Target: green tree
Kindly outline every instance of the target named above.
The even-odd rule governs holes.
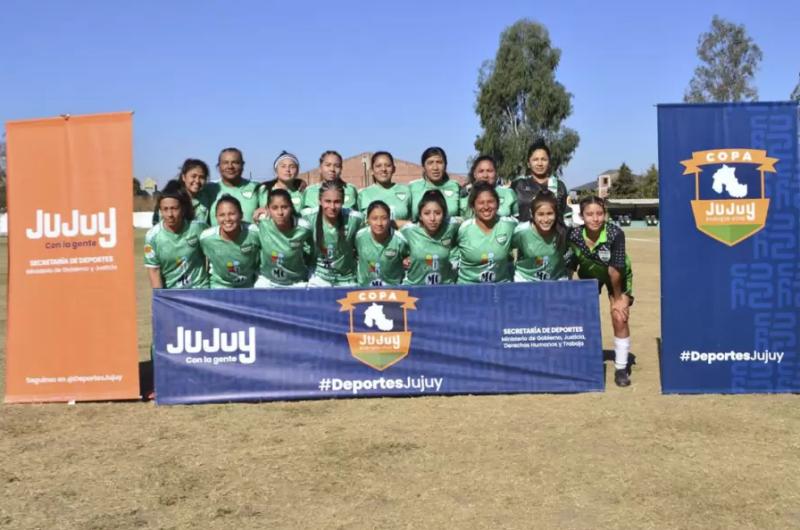
[[[794,101],[800,102],[800,81],[798,81],[798,83],[791,95],[790,99]]]
[[[636,197],[639,190],[633,174],[629,167],[623,162],[619,169],[618,175],[613,181],[612,185],[609,191],[609,197],[614,198],[631,198]]]
[[[654,163],[647,170],[643,176],[639,186],[639,196],[645,198],[655,198],[659,197],[659,172]]]
[[[697,55],[702,63],[695,68],[694,75],[684,96],[684,101],[692,103],[758,100],[758,91],[752,83],[762,57],[761,49],[747,34],[745,27],[727,21],[715,15],[712,20],[711,30],[698,38]]]
[[[563,126],[563,122],[572,112],[571,95],[554,77],[562,52],[552,46],[545,26],[529,20],[520,20],[502,32],[495,60],[485,62],[479,71],[476,109],[483,131],[474,142],[478,153],[492,155],[497,162],[499,176],[507,178],[522,174],[527,166],[527,147],[540,137],[547,142],[552,152],[551,169],[559,174],[572,156],[579,142],[579,136],[575,131]]]

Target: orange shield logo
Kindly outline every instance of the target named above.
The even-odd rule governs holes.
[[[383,289],[349,292],[346,298],[337,300],[340,305],[340,311],[350,311],[350,331],[346,334],[352,355],[364,364],[381,371],[395,364],[407,356],[409,352],[412,334],[408,329],[407,318],[407,310],[416,310],[415,303],[418,299],[408,295],[408,291]]]
[[[680,162],[685,168],[683,175],[695,174],[695,198],[691,203],[697,229],[714,239],[732,247],[755,234],[765,226],[770,201],[765,196],[765,172],[776,173],[774,165],[779,159],[768,157],[765,150],[741,148],[706,150],[692,153],[692,158]],[[708,180],[701,180],[702,166],[717,166],[716,170],[710,174],[712,180],[709,193],[712,198],[701,198],[701,187],[707,186]],[[753,169],[754,164],[761,177],[757,182],[747,184],[737,171],[745,172]],[[754,183],[758,189],[754,192],[750,189]]]

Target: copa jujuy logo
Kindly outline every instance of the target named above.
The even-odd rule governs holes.
[[[416,310],[415,302],[419,299],[409,296],[408,291],[400,290],[376,289],[374,290],[350,291],[345,298],[337,300],[340,305],[340,312],[349,312],[350,331],[346,334],[352,355],[361,362],[377,370],[384,370],[398,362],[408,355],[411,342],[412,333],[408,328],[407,314],[409,310]]]
[[[729,246],[734,246],[758,232],[765,226],[770,201],[765,195],[765,173],[776,173],[775,164],[779,160],[768,156],[765,150],[742,148],[728,148],[692,152],[692,159],[680,161],[685,168],[683,175],[695,174],[695,197],[691,204],[697,230]]]

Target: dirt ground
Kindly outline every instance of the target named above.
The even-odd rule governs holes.
[[[636,303],[632,311],[632,349],[637,359],[631,388],[621,389],[613,385],[613,364],[607,363],[607,392],[575,395],[462,396],[158,407],[148,402],[0,406],[0,528],[85,529],[132,528],[708,528],[800,528],[800,409],[796,395],[661,396],[657,351],[660,314],[657,229],[627,231],[635,273]],[[141,359],[148,358],[150,295],[141,267],[138,282]],[[0,313],[5,343],[7,251],[5,238],[0,243]],[[612,347],[606,300],[601,300],[605,348]],[[137,232],[137,249],[144,233]]]

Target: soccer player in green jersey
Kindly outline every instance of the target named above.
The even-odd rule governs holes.
[[[253,287],[259,268],[260,241],[257,226],[242,222],[243,210],[237,198],[224,194],[217,202],[215,209],[217,225],[206,230],[201,235],[200,244],[208,260],[211,278],[210,283],[211,288],[248,288]]]
[[[469,173],[469,182],[465,190],[468,193],[462,194],[460,206],[463,218],[468,218],[473,216],[473,211],[468,207],[469,192],[475,183],[483,181],[495,186],[499,198],[498,215],[501,217],[510,216],[517,217],[519,214],[517,203],[516,193],[509,188],[497,185],[497,178],[496,163],[492,156],[485,155],[479,157],[474,160]]]
[[[439,190],[443,195],[447,205],[447,211],[450,216],[458,216],[460,212],[460,202],[461,188],[459,184],[450,178],[446,171],[447,159],[445,151],[439,147],[429,147],[423,153],[421,157],[423,168],[423,178],[415,180],[409,184],[412,202],[411,207],[414,214],[414,221],[418,219],[417,215],[421,198],[426,191],[433,189]]]
[[[259,276],[255,284],[256,288],[277,287],[305,287],[308,277],[308,268],[304,252],[305,247],[310,248],[313,243],[312,228],[308,221],[297,217],[291,195],[287,190],[275,187],[269,192],[267,205],[269,210],[269,216],[258,221],[258,228],[261,247]]]
[[[403,263],[409,252],[408,244],[404,236],[392,227],[391,209],[384,201],[376,200],[371,203],[367,210],[367,220],[368,226],[359,230],[356,237],[356,248],[358,256],[358,285],[363,286],[401,285],[405,273]]]
[[[199,241],[200,235],[208,226],[201,222],[193,222],[194,213],[189,195],[182,189],[182,185],[177,180],[169,181],[159,196],[158,205],[161,221],[150,229],[145,237],[144,254],[144,261],[152,288],[207,288],[209,283],[205,260]]]
[[[452,284],[456,282],[457,274],[455,264],[457,260],[457,234],[461,219],[448,216],[447,203],[442,193],[438,190],[427,190],[419,201],[417,215],[419,222],[405,224],[400,231],[408,242],[410,250],[410,262],[403,284],[416,285],[429,285]]]
[[[182,165],[178,178],[184,190],[190,197],[194,213],[194,220],[208,224],[209,208],[209,204],[207,194],[201,193],[208,179],[209,173],[209,169],[206,163],[202,160],[189,158],[185,160]],[[153,225],[157,224],[161,219],[158,206],[156,208],[153,219]]]
[[[344,189],[344,197],[343,208],[352,209],[356,208],[357,204],[357,189],[351,184],[344,182],[341,177],[343,162],[341,155],[337,152],[332,150],[327,150],[320,156],[319,163],[321,182],[307,187],[304,191],[301,212],[304,216],[317,211],[319,204],[322,183],[331,181],[337,183]]]
[[[473,218],[465,221],[459,228],[458,235],[459,258],[458,283],[463,284],[492,283],[503,283],[512,281],[511,246],[512,238],[517,222],[513,217],[499,217],[497,213],[499,198],[495,187],[486,182],[477,182],[472,188],[469,205],[476,214]]]
[[[298,158],[294,155],[286,151],[282,151],[275,160],[273,164],[273,168],[275,179],[270,181],[264,182],[259,185],[258,194],[259,209],[255,213],[256,218],[260,217],[259,213],[264,213],[269,214],[266,208],[270,191],[273,189],[282,189],[287,191],[290,195],[295,212],[299,212],[302,206],[303,191],[306,189],[306,183],[301,179],[297,178],[300,166]]]
[[[532,202],[531,209],[532,220],[518,224],[512,238],[512,248],[517,251],[515,267],[514,282],[522,282],[568,279],[566,270],[565,259],[567,248],[567,230],[557,213],[558,205],[556,196],[547,190],[541,190]]]
[[[572,254],[567,266],[572,270],[577,269],[579,278],[594,278],[598,280],[600,291],[604,285],[608,291],[614,335],[615,365],[615,384],[624,387],[630,385],[630,379],[628,371],[628,361],[630,346],[630,333],[629,324],[630,308],[633,303],[633,276],[630,260],[626,253],[624,232],[616,225],[607,221],[605,202],[602,198],[591,196],[580,201],[580,212],[585,225],[571,228],[569,232],[569,243]]]
[[[356,286],[357,262],[355,252],[355,238],[358,230],[362,227],[363,218],[359,212],[343,207],[344,189],[339,181],[332,180],[323,182],[320,189],[318,210],[306,217],[312,227],[314,240],[313,249],[314,267],[308,282],[308,287],[343,286]]]
[[[245,163],[241,151],[234,147],[224,148],[220,153],[217,165],[221,179],[217,182],[211,182],[203,190],[203,194],[210,204],[209,211],[216,212],[216,205],[219,199],[225,195],[236,198],[241,206],[245,220],[251,220],[254,212],[258,206],[258,184],[242,177]],[[217,225],[216,215],[210,215],[210,223],[212,227]]]
[[[392,178],[396,169],[393,157],[388,151],[378,151],[371,156],[371,171],[375,184],[361,190],[358,194],[358,209],[364,215],[372,202],[379,200],[387,204],[391,210],[391,218],[397,228],[402,227],[411,217],[411,196],[409,186],[392,182]]]

